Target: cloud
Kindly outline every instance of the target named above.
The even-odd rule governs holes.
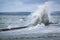
[[[26,5],[23,4],[21,5],[10,5],[2,7],[2,9],[0,9],[0,11],[7,12],[22,12],[26,11],[30,12],[35,10],[37,7],[37,5],[28,5],[24,4]]]
[[[40,3],[41,4],[47,1],[48,0],[20,0],[22,1],[27,4],[27,3],[30,4],[39,4]]]
[[[5,0],[7,1],[1,1],[0,12],[15,12],[28,11],[34,11],[36,8],[38,4],[27,4],[21,1],[15,1],[9,0],[11,1]]]
[[[35,11],[37,9],[38,5],[41,5],[48,1],[47,0],[0,0],[0,12],[22,12],[22,11],[29,11],[32,12]],[[55,0],[50,0],[54,2],[51,4],[52,6],[51,6],[51,10],[60,10],[60,8],[59,8],[60,6],[59,6],[60,4],[59,4],[60,2]],[[55,4],[56,4],[56,5]],[[54,6],[55,5],[55,6]],[[53,6],[53,7],[52,7]]]
[[[49,0],[52,1],[55,3],[56,3],[60,4],[60,0]]]
[[[60,11],[60,3],[59,3],[55,1],[51,1],[49,5],[51,11]]]
[[[52,8],[53,11],[60,11],[60,4],[55,4]]]

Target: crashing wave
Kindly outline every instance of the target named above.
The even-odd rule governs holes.
[[[46,25],[50,24],[49,23],[48,10],[48,6],[46,2],[45,4],[40,7],[40,5],[37,10],[37,12],[36,10],[33,14],[32,12],[30,16],[28,16],[28,19],[31,20],[26,23],[31,26],[36,26],[37,24],[41,24],[42,23]],[[30,23],[29,24],[29,22],[30,22]]]
[[[23,26],[31,26],[29,27],[36,26],[38,24],[42,24],[42,23],[46,25],[50,24],[49,23],[48,10],[48,6],[46,2],[44,5],[39,6],[37,10],[35,12],[31,13],[31,16],[30,14],[26,20],[26,24]],[[9,24],[8,28],[13,28],[13,26],[12,26],[10,25]],[[14,26],[15,27],[20,27],[18,25],[16,26]],[[21,19],[20,21],[22,21]]]

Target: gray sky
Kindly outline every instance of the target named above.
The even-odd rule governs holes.
[[[36,10],[38,6],[43,4],[49,0],[0,0],[0,12],[32,12]],[[60,0],[51,0],[49,1],[54,2],[49,6],[51,6],[51,10],[60,10]]]

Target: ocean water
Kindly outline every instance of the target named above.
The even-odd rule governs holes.
[[[42,5],[41,8],[39,7],[38,10],[32,13],[30,15],[27,15],[28,13],[26,14],[26,13],[20,13],[18,12],[18,13],[13,12],[12,14],[11,12],[7,13],[6,12],[5,13],[0,13],[0,28],[7,28],[10,29],[10,28],[14,28],[14,27],[23,27],[24,26],[25,27],[27,25],[29,26],[27,28],[23,28],[24,29],[8,30],[8,31],[2,31],[0,30],[0,40],[60,40],[60,16],[58,15],[60,12],[57,11],[57,12],[54,12],[52,14],[50,14],[50,16],[48,15],[48,9],[47,9],[47,5],[48,3],[46,3]],[[48,23],[49,25],[45,25],[45,23]],[[49,21],[53,23],[49,23]],[[22,14],[24,14],[23,16]],[[48,20],[50,20],[48,21]],[[57,13],[58,12],[58,13]],[[56,13],[56,14],[55,13]],[[26,15],[25,14],[26,14]],[[25,25],[25,26],[24,25]]]
[[[12,15],[1,15],[0,18],[0,28],[4,28],[9,26],[10,25],[20,25],[21,27],[22,23],[24,26],[23,22],[24,23],[26,16],[22,16],[14,15],[16,16]]]
[[[49,24],[51,25],[46,26],[38,25],[35,27],[31,27],[23,29],[20,29],[8,31],[4,31],[0,32],[0,40],[60,40],[60,24]],[[15,25],[19,26],[22,26],[27,23],[25,23],[25,22],[28,15],[21,16],[19,15],[1,15],[0,18],[0,28],[5,28],[9,26],[10,25],[12,25],[17,26]],[[59,22],[60,23],[60,16],[51,16],[53,20],[53,18],[55,19],[52,21],[56,22],[55,21]],[[56,19],[57,19],[58,20],[56,20]]]
[[[60,40],[60,11],[59,12],[57,11],[57,12],[53,12],[52,14],[48,14],[49,11],[51,13],[48,9],[49,6],[48,4],[48,2],[43,4],[43,5],[40,5],[37,10],[29,15],[28,15],[29,13],[28,12],[2,12],[0,13],[0,40]],[[10,28],[15,28],[15,27],[23,27],[24,26],[24,27],[27,25],[29,26],[27,28],[23,28],[24,29],[8,30],[8,31],[2,31],[1,28],[7,28],[10,29]],[[49,25],[45,25],[45,23],[48,23]],[[50,23],[50,22],[52,22]],[[26,15],[25,14],[26,14]],[[50,21],[50,22],[49,21]],[[25,26],[24,25],[25,25]]]
[[[24,23],[27,17],[31,12],[0,12],[0,28],[4,28],[10,26],[8,25],[13,25],[11,26],[15,25],[16,27],[16,25],[20,26],[24,25]]]

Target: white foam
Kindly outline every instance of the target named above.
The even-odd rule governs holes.
[[[31,20],[27,22],[27,25],[29,25],[32,24],[30,25],[36,24],[36,25],[40,23],[41,23],[43,22],[41,21],[46,22],[48,19],[49,21],[48,16],[48,2],[44,3],[46,4],[40,5],[39,5],[36,11],[30,14],[32,15],[28,16],[28,20]],[[45,14],[45,16],[42,20],[42,18]],[[44,21],[44,20],[45,20],[46,21]]]
[[[7,28],[11,29],[10,28],[20,27],[17,25],[9,25]]]

